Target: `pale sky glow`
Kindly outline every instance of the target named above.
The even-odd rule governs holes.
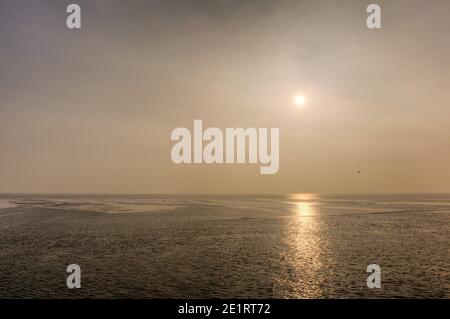
[[[0,192],[140,193],[271,193],[450,192],[450,127],[448,123],[450,116],[450,44],[448,40],[450,1],[401,0],[376,2],[382,7],[383,29],[370,31],[365,25],[367,0],[321,1],[281,0],[241,1],[209,0],[125,1],[111,0],[77,1],[83,11],[83,27],[79,32],[65,28],[65,2],[48,0],[1,0],[0,8]],[[174,165],[170,159],[170,132],[177,127],[192,128],[193,119],[202,119],[205,126],[223,128],[232,127],[280,128],[280,167],[277,175],[259,175],[257,165]]]
[[[306,101],[305,96],[301,95],[297,95],[294,100],[296,105],[300,106],[304,105]]]

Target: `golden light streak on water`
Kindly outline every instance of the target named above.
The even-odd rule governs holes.
[[[284,257],[285,262],[284,266],[285,276],[283,282],[285,289],[280,293],[282,297],[293,298],[314,298],[323,295],[321,284],[323,280],[323,273],[322,268],[324,263],[322,259],[323,250],[327,243],[326,239],[322,234],[321,224],[317,214],[319,208],[314,201],[318,197],[313,194],[291,194],[293,216],[286,225],[286,229],[284,243],[287,247],[287,253]]]

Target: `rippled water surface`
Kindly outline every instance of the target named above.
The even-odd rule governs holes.
[[[0,298],[83,298],[87,297],[142,298],[206,298],[210,297],[265,298],[438,297],[450,298],[450,195],[329,195],[293,194],[272,196],[162,196],[112,196],[0,195]],[[80,265],[82,272],[82,289],[66,289],[66,266],[74,263]],[[382,289],[368,289],[366,285],[366,266],[375,263],[382,268]]]

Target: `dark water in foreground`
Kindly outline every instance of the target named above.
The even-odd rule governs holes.
[[[397,195],[393,196],[369,195],[326,196],[300,195],[276,196],[52,196],[0,195],[0,298],[112,297],[121,298],[216,298],[261,298],[438,297],[450,298],[450,195]],[[73,263],[79,264],[82,271],[82,288],[77,290],[66,289],[66,266]],[[382,289],[368,289],[366,285],[366,266],[375,263],[382,268]]]

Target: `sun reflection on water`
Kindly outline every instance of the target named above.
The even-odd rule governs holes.
[[[283,255],[284,278],[280,278],[283,283],[285,288],[283,291],[279,291],[280,297],[295,298],[313,298],[323,295],[322,287],[323,275],[323,252],[327,244],[326,239],[323,235],[323,231],[319,216],[318,196],[314,194],[294,194],[288,199],[291,202],[293,215],[286,225],[284,242],[287,247],[287,254]]]
[[[314,211],[312,205],[309,203],[304,202],[300,202],[295,204],[296,208],[296,213],[300,215],[300,216],[304,216],[304,217],[313,215],[314,213]]]

